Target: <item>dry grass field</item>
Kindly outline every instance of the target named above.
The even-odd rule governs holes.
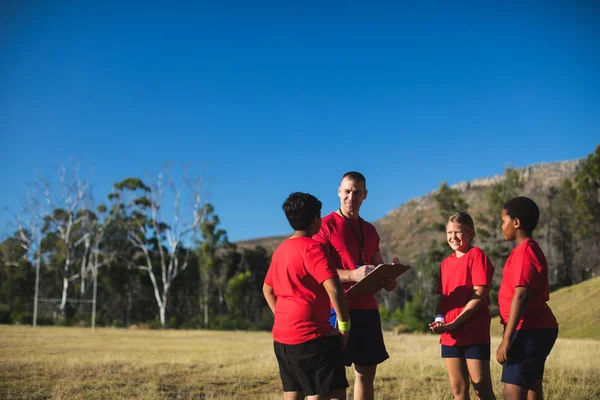
[[[78,328],[0,326],[0,399],[281,399],[280,385],[270,334],[262,332],[164,331],[101,329],[93,332],[88,329]],[[386,334],[386,342],[392,358],[380,366],[376,382],[378,399],[451,399],[436,337],[432,335],[396,335]],[[600,399],[600,341],[585,339],[559,339],[547,363],[545,389],[547,399]],[[492,368],[495,390],[500,399],[501,387],[499,380],[500,366],[493,361]],[[497,338],[492,345],[494,350],[498,343]],[[348,368],[348,377],[353,376]]]

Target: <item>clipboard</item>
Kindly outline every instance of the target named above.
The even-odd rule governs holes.
[[[364,295],[373,294],[383,288],[382,281],[386,279],[395,279],[409,270],[412,266],[401,264],[380,264],[368,275],[360,281],[356,283],[345,292],[346,294],[357,295]]]

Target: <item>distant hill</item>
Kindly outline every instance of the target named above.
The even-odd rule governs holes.
[[[381,247],[385,260],[397,255],[402,260],[410,261],[432,240],[444,240],[443,232],[435,232],[425,229],[441,219],[433,196],[435,190],[423,196],[412,199],[390,212],[382,218],[374,223],[377,228],[381,238]],[[545,195],[547,189],[551,186],[558,186],[565,178],[573,178],[582,160],[567,161],[551,163],[543,163],[517,169],[524,183],[523,195],[531,196],[540,206],[544,206],[547,202]],[[484,210],[485,200],[485,192],[491,185],[504,179],[504,175],[498,175],[466,182],[461,182],[451,186],[459,191],[470,207],[469,211],[473,216]],[[287,236],[275,236],[237,242],[238,247],[247,248],[260,245],[271,251]]]
[[[600,276],[578,284],[561,289],[555,292],[551,293],[549,304],[557,319],[559,324],[559,338],[581,338],[600,339],[600,304],[598,301],[600,294]],[[502,332],[502,326],[497,316],[492,321],[492,336],[499,336]]]

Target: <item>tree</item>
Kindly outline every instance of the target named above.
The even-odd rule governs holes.
[[[165,190],[164,176],[161,172],[150,187],[137,178],[128,178],[114,184],[115,192],[109,196],[112,200],[123,203],[129,211],[128,217],[123,220],[127,223],[128,240],[139,252],[132,262],[137,268],[146,271],[153,287],[154,295],[159,311],[160,326],[165,326],[169,291],[173,282],[179,274],[187,268],[190,249],[190,245],[194,242],[203,219],[200,192],[200,179],[184,179],[187,187],[190,191],[192,202],[191,206],[186,217],[182,215],[181,204],[182,190],[176,187],[172,175],[169,174],[167,183],[173,197],[173,203],[171,224],[167,224],[163,215]],[[125,203],[128,194],[137,193],[142,195],[133,199],[129,204]]]
[[[79,176],[79,164],[76,163],[69,169],[65,165],[59,166],[59,185],[58,190],[54,190],[48,179],[43,181],[45,198],[51,212],[46,215],[43,229],[43,233],[55,232],[62,242],[65,248],[65,258],[64,263],[62,293],[59,311],[64,316],[68,298],[69,285],[72,280],[71,269],[75,253],[75,249],[85,238],[85,233],[77,229],[84,219],[88,218],[88,214],[82,211],[86,209],[86,204],[91,198],[91,188],[88,180],[82,180]]]

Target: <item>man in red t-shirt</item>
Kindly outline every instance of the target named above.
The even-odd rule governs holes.
[[[345,391],[348,386],[341,357],[350,327],[349,312],[342,286],[333,263],[321,244],[311,238],[321,227],[321,202],[310,194],[296,192],[291,194],[282,206],[290,225],[294,230],[294,234],[283,242],[275,251],[263,285],[264,296],[275,317],[273,329],[274,349],[279,365],[285,399],[302,399],[307,395],[309,399],[324,398],[345,399]],[[334,330],[329,323],[330,301],[337,313],[339,331]]]
[[[341,281],[346,289],[362,279],[378,265],[383,263],[379,245],[380,238],[374,226],[362,219],[359,215],[360,208],[367,195],[365,176],[357,172],[348,172],[343,177],[338,190],[340,201],[340,208],[323,218],[321,230],[312,238],[326,246],[335,264]],[[373,386],[377,365],[389,358],[383,339],[380,317],[375,295],[347,295],[352,325],[344,355],[346,366],[354,364],[355,380],[353,398],[359,400],[375,398]],[[385,282],[384,288],[390,292],[396,287],[396,279]]]
[[[531,237],[539,219],[539,209],[533,200],[526,197],[517,197],[508,201],[504,206],[501,214],[502,220],[502,233],[506,241],[515,241],[517,245],[511,253],[505,264],[498,296],[498,302],[501,319],[504,329],[502,341],[497,350],[497,361],[503,365],[502,379],[505,399],[543,399],[543,378],[545,362],[557,338],[558,332],[558,322],[546,302],[549,300],[548,269],[545,257],[540,247]]]

